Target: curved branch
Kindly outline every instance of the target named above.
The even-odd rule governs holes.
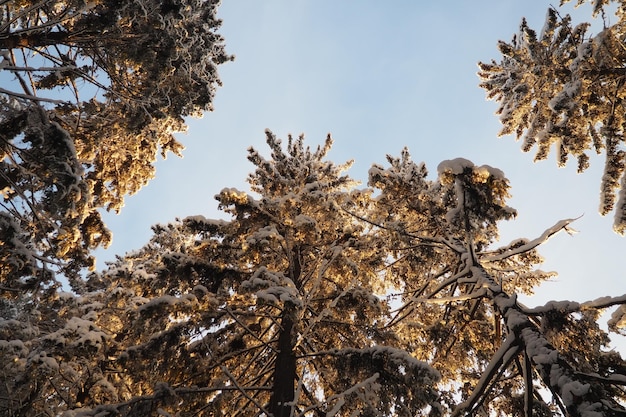
[[[403,236],[409,237],[415,239],[431,244],[433,246],[437,246],[441,247],[444,246],[457,253],[462,253],[464,249],[453,244],[445,239],[439,239],[431,237],[415,235],[408,232],[390,228],[386,226],[373,221],[366,218],[341,207],[341,209],[350,215],[373,226],[377,227],[384,230],[388,230],[399,233]]]
[[[568,226],[583,216],[580,216],[572,219],[565,219],[558,222],[554,225],[543,232],[541,236],[518,247],[506,250],[503,253],[494,255],[488,255],[481,257],[481,261],[494,262],[503,260],[515,255],[527,252],[535,248],[549,240],[554,235],[563,230],[570,234],[570,235],[576,232]]]
[[[505,370],[511,362],[522,349],[515,335],[509,334],[494,356],[474,389],[468,399],[456,407],[451,417],[457,417],[463,414],[470,415],[475,408],[484,401],[484,397],[489,393],[489,387],[495,376]]]

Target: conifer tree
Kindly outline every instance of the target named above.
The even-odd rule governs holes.
[[[500,135],[513,134],[523,142],[522,149],[527,152],[536,147],[535,160],[545,159],[553,147],[559,166],[565,165],[571,156],[577,159],[579,173],[589,166],[589,152],[604,153],[606,160],[602,179],[599,212],[604,215],[615,209],[614,230],[620,234],[626,233],[626,155],[624,151],[624,130],[626,125],[624,101],[626,90],[624,83],[626,52],[624,41],[626,34],[626,1],[593,1],[595,15],[604,14],[606,6],[614,2],[617,6],[617,23],[605,27],[595,35],[590,35],[588,23],[573,24],[570,15],[561,16],[555,8],[549,8],[545,25],[539,33],[529,27],[526,21],[522,20],[519,33],[509,42],[500,41],[498,47],[503,57],[499,62],[479,63],[481,83],[489,98],[499,102],[498,114],[503,125]],[[586,0],[578,0],[577,4],[583,4]]]
[[[252,148],[248,156],[256,170],[248,177],[253,195],[227,187],[216,198],[230,220],[209,220],[199,215],[154,228],[155,235],[147,246],[119,260],[103,273],[93,275],[72,310],[89,326],[78,330],[86,352],[77,351],[65,331],[80,319],[61,320],[63,329],[52,337],[54,349],[47,351],[46,362],[73,369],[45,375],[48,386],[33,373],[28,387],[47,387],[46,392],[19,391],[24,403],[34,396],[33,415],[49,408],[68,416],[123,416],[168,415],[227,416],[354,415],[389,415],[410,416],[438,409],[435,385],[440,373],[403,350],[393,330],[383,327],[389,321],[388,305],[382,296],[389,286],[380,273],[386,256],[377,237],[369,233],[371,226],[353,214],[364,214],[370,203],[370,192],[356,189],[354,180],[343,174],[350,164],[336,165],[325,159],[332,140],[313,151],[303,145],[303,138],[290,138],[285,147],[270,131],[266,138],[272,154],[269,160]],[[24,351],[18,360],[26,362],[37,353]],[[91,366],[81,366],[85,359]]]
[[[584,303],[565,301],[529,308],[516,301],[519,293],[532,293],[533,288],[551,275],[536,268],[541,259],[535,249],[558,231],[569,231],[570,220],[559,221],[535,240],[519,239],[504,247],[492,248],[498,236],[497,222],[512,218],[516,212],[505,204],[510,184],[501,171],[488,166],[477,166],[463,158],[440,163],[436,182],[427,180],[425,165],[412,163],[406,149],[400,158],[389,158],[390,168],[375,166],[370,170],[370,184],[381,191],[371,218],[388,236],[391,264],[387,274],[404,290],[398,297],[401,306],[389,324],[408,345],[407,350],[418,359],[426,361],[441,373],[441,402],[451,416],[510,416],[615,416],[624,414],[624,362],[617,352],[608,350],[609,337],[598,325],[599,314],[603,309],[626,302],[626,296],[604,298]],[[622,323],[623,307],[619,307],[610,321],[614,331]],[[543,398],[548,391],[553,397]]]
[[[223,40],[217,31],[221,22],[216,18],[217,0],[99,0],[87,2],[80,0],[9,0],[0,3],[0,74],[4,81],[0,90],[0,192],[0,290],[25,291],[51,284],[53,271],[63,271],[71,280],[80,268],[93,265],[90,249],[109,244],[111,237],[101,219],[99,209],[119,211],[126,195],[137,191],[154,176],[153,164],[158,154],[180,154],[182,146],[172,134],[185,129],[184,116],[197,116],[211,107],[216,87],[220,84],[216,66],[232,58],[225,53]]]
[[[406,149],[399,158],[388,157],[389,167],[372,166],[368,189],[361,189],[343,172],[350,164],[336,165],[325,159],[332,140],[313,151],[300,139],[289,138],[286,147],[268,131],[269,160],[252,148],[248,155],[256,170],[249,176],[251,194],[227,187],[216,196],[227,220],[210,220],[198,215],[154,228],[154,236],[146,246],[115,261],[104,273],[92,274],[78,295],[50,289],[44,304],[33,296],[2,301],[0,325],[0,362],[4,384],[0,388],[0,412],[11,417],[45,415],[69,417],[170,415],[367,416],[398,415],[467,416],[623,416],[625,364],[618,352],[609,350],[609,335],[598,326],[600,312],[618,305],[609,322],[610,331],[621,332],[626,322],[626,295],[583,302],[563,301],[528,308],[517,300],[518,293],[529,293],[551,274],[538,270],[538,247],[556,233],[569,230],[571,219],[558,222],[534,240],[521,239],[497,248],[498,222],[515,217],[515,210],[507,205],[509,182],[500,170],[461,159],[441,162],[436,180],[429,179],[425,165],[413,163]]]

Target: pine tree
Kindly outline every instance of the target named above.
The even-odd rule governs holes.
[[[556,9],[549,8],[545,26],[539,34],[523,20],[519,32],[510,43],[500,41],[498,47],[502,55],[501,62],[479,63],[481,83],[488,97],[501,103],[497,111],[503,126],[500,135],[513,134],[523,141],[522,150],[529,151],[536,146],[535,160],[545,159],[553,146],[559,166],[565,165],[570,155],[577,159],[579,173],[589,166],[588,152],[604,153],[606,159],[604,173],[601,183],[600,213],[604,215],[615,209],[614,230],[620,234],[626,233],[626,186],[624,142],[625,111],[623,97],[626,91],[624,84],[626,49],[624,45],[626,15],[624,13],[626,2],[618,0],[617,23],[603,28],[595,37],[588,34],[589,23],[573,24],[569,15],[561,16]],[[601,14],[610,1],[594,1],[594,14]]]
[[[51,270],[61,270],[71,278],[80,268],[94,264],[89,250],[110,243],[111,236],[102,221],[98,209],[120,211],[125,195],[135,193],[152,178],[157,154],[180,153],[182,146],[172,134],[185,129],[184,116],[197,116],[211,107],[216,87],[220,84],[216,66],[232,58],[224,52],[223,38],[216,32],[221,22],[216,18],[217,0],[151,0],[43,1],[11,0],[0,4],[0,68],[6,81],[0,89],[0,189],[2,196],[0,216],[0,284],[2,289],[29,290],[50,284]]]
[[[38,411],[55,404],[69,416],[142,416],[163,413],[204,416],[303,415],[388,415],[411,416],[432,409],[437,411],[435,385],[440,373],[403,351],[394,332],[384,327],[389,319],[388,306],[382,296],[389,287],[380,273],[386,255],[377,236],[369,236],[370,225],[356,217],[370,205],[370,192],[355,189],[355,182],[342,172],[351,164],[337,165],[325,160],[332,140],[313,151],[303,145],[303,138],[290,138],[285,147],[270,131],[266,135],[272,158],[268,159],[252,148],[248,156],[256,170],[248,178],[254,195],[228,188],[215,197],[230,220],[209,220],[199,215],[154,228],[155,235],[147,246],[119,260],[103,273],[91,276],[80,303],[90,313],[91,331],[107,335],[87,356],[92,366],[73,368],[71,382],[57,374],[46,392],[36,392]],[[65,341],[56,339],[62,352]]]
[[[598,324],[600,313],[614,306],[608,330],[620,333],[626,324],[626,295],[583,302],[563,301],[530,308],[518,302],[517,293],[528,293],[552,274],[536,269],[541,259],[536,249],[554,234],[570,230],[571,219],[558,222],[534,240],[520,239],[498,248],[498,223],[516,216],[507,203],[509,184],[502,171],[461,159],[441,162],[432,181],[424,164],[413,163],[407,150],[370,170],[369,188],[361,189],[344,173],[351,164],[336,165],[326,159],[332,140],[313,150],[291,136],[285,146],[268,130],[269,160],[253,148],[248,155],[256,170],[249,176],[250,193],[228,188],[216,196],[226,221],[194,216],[156,227],[151,242],[82,282],[75,272],[90,264],[89,251],[111,239],[96,209],[119,210],[125,195],[136,191],[152,176],[155,154],[181,151],[171,133],[185,128],[183,117],[209,110],[218,80],[216,66],[229,59],[217,30],[216,2],[200,0],[13,1],[1,2],[0,68],[12,74],[19,89],[0,89],[1,164],[0,269],[0,414],[11,417],[166,416],[414,416],[615,416],[624,414],[626,367],[620,355],[609,349],[610,337]],[[525,138],[525,151],[537,145],[540,160],[555,142],[562,165],[573,154],[584,171],[592,148],[607,155],[601,211],[605,214],[617,205],[615,231],[626,231],[622,104],[622,21],[589,40],[585,24],[575,27],[551,9],[544,31],[538,36],[523,21],[520,37],[501,45],[503,63],[481,64],[482,85],[500,104],[504,131]],[[73,293],[58,290],[60,272],[71,278]],[[78,96],[79,86],[89,91],[88,98]],[[595,2],[599,14],[607,0]]]
[[[216,197],[227,220],[210,220],[198,215],[154,227],[154,238],[141,249],[120,258],[101,273],[93,273],[77,295],[55,289],[2,301],[0,325],[0,364],[5,384],[0,387],[0,412],[10,416],[60,415],[64,417],[174,415],[213,415],[440,416],[615,416],[624,414],[626,366],[619,353],[609,350],[609,335],[597,324],[602,311],[618,305],[609,322],[610,331],[623,332],[626,295],[584,302],[556,301],[530,308],[518,302],[517,294],[529,292],[552,274],[536,269],[541,260],[536,248],[556,233],[570,230],[571,219],[558,222],[534,240],[521,239],[497,248],[498,222],[514,218],[516,211],[507,205],[509,182],[500,170],[461,159],[441,162],[436,180],[429,179],[425,165],[412,162],[407,149],[398,158],[388,157],[389,167],[374,165],[370,171],[369,188],[361,189],[344,172],[350,164],[336,165],[325,159],[332,140],[312,152],[301,138],[290,138],[285,147],[270,131],[266,136],[272,154],[268,160],[252,148],[248,155],[256,170],[249,177],[252,194],[226,187]]]
[[[488,166],[477,166],[463,158],[440,163],[437,181],[426,180],[427,171],[424,165],[412,163],[406,149],[400,158],[389,158],[390,168],[375,166],[370,170],[370,184],[380,190],[377,209],[371,218],[388,236],[391,265],[387,273],[404,289],[398,297],[400,304],[390,324],[408,344],[407,350],[418,359],[426,361],[441,373],[441,402],[452,416],[498,415],[549,416],[607,416],[624,414],[624,394],[621,388],[624,378],[624,362],[617,352],[608,351],[609,337],[598,325],[599,314],[605,308],[624,303],[626,297],[605,298],[584,303],[567,301],[550,303],[531,309],[517,301],[517,293],[532,293],[533,288],[551,275],[535,268],[541,260],[535,249],[551,236],[562,230],[568,231],[571,220],[560,221],[535,240],[519,239],[504,247],[491,249],[497,238],[497,222],[512,218],[516,212],[506,205],[509,184],[501,171]],[[621,307],[614,315],[612,323],[619,324],[623,313]],[[543,398],[540,387],[552,394],[552,401]]]

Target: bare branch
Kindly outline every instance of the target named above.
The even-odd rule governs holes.
[[[27,94],[17,93],[0,87],[0,92],[13,97],[24,99],[37,102],[44,102],[56,104],[63,104],[68,102],[62,100],[47,98]]]

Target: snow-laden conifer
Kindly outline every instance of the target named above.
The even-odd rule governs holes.
[[[312,149],[305,145],[303,137],[281,141],[268,131],[269,158],[255,149],[249,149],[249,159],[255,167],[248,180],[252,189],[248,192],[226,187],[216,197],[227,220],[211,220],[199,215],[154,227],[154,236],[146,246],[118,260],[101,274],[93,275],[86,287],[94,292],[84,296],[93,308],[94,329],[106,331],[106,338],[95,348],[93,367],[107,370],[92,376],[84,369],[75,369],[77,386],[90,387],[92,383],[110,388],[106,395],[86,396],[80,405],[65,406],[52,388],[46,392],[67,416],[145,415],[161,410],[172,415],[271,415],[275,416],[306,415],[388,415],[411,416],[439,409],[437,394],[433,388],[440,376],[437,370],[406,352],[393,330],[385,327],[390,318],[384,295],[393,285],[380,274],[387,257],[379,237],[371,233],[372,225],[362,220],[370,204],[370,191],[356,189],[357,182],[344,173],[351,163],[337,165],[325,158],[333,141],[328,137],[322,146]]]
[[[389,167],[375,166],[370,170],[370,184],[380,191],[370,218],[387,237],[389,255],[387,273],[403,290],[395,296],[399,305],[388,327],[394,328],[406,343],[408,351],[418,359],[427,361],[442,374],[439,386],[442,402],[451,416],[498,415],[580,416],[619,415],[624,414],[622,385],[624,362],[618,353],[608,350],[609,337],[597,324],[602,309],[624,303],[624,297],[610,297],[583,303],[567,301],[553,302],[530,310],[516,299],[519,293],[531,293],[538,284],[553,275],[536,268],[541,261],[536,248],[560,231],[571,232],[572,219],[557,222],[536,239],[519,239],[503,247],[496,246],[499,221],[512,219],[516,212],[506,204],[509,184],[502,171],[488,166],[477,166],[463,158],[441,162],[436,180],[428,180],[425,165],[413,163],[406,148],[399,158],[388,157]],[[615,328],[623,326],[623,308],[619,307],[609,324]]]
[[[216,66],[232,58],[225,51],[222,37],[217,33],[220,23],[216,16],[218,2],[210,0],[159,1],[153,0],[111,1],[53,0],[31,1],[11,0],[0,3],[0,70],[4,79],[0,91],[0,192],[1,196],[0,215],[10,220],[0,222],[0,239],[9,243],[15,233],[30,235],[28,257],[10,244],[0,246],[0,258],[5,266],[0,272],[0,282],[5,287],[20,289],[19,279],[36,277],[40,270],[61,270],[71,277],[80,268],[93,265],[90,250],[110,243],[111,235],[101,220],[100,209],[120,211],[126,195],[135,193],[154,176],[154,163],[158,155],[180,154],[182,146],[172,134],[185,130],[184,116],[197,116],[211,108],[215,90],[220,83]]]
[[[599,212],[604,215],[615,209],[614,230],[621,235],[626,232],[626,218],[622,184],[626,181],[624,173],[625,160],[624,143],[625,109],[623,100],[625,91],[624,82],[626,56],[623,1],[615,1],[617,8],[617,23],[607,25],[595,35],[590,34],[588,23],[573,24],[570,15],[561,15],[554,7],[548,10],[545,24],[540,34],[530,28],[523,19],[519,31],[510,42],[499,41],[498,47],[502,55],[500,62],[479,63],[481,84],[487,93],[487,97],[500,103],[497,113],[503,126],[500,135],[513,134],[523,142],[522,149],[526,151],[536,148],[535,160],[546,159],[553,149],[559,166],[566,165],[570,156],[577,159],[578,171],[582,173],[589,165],[589,151],[605,155],[605,170],[601,180]],[[595,1],[594,14],[601,13],[610,1]]]

